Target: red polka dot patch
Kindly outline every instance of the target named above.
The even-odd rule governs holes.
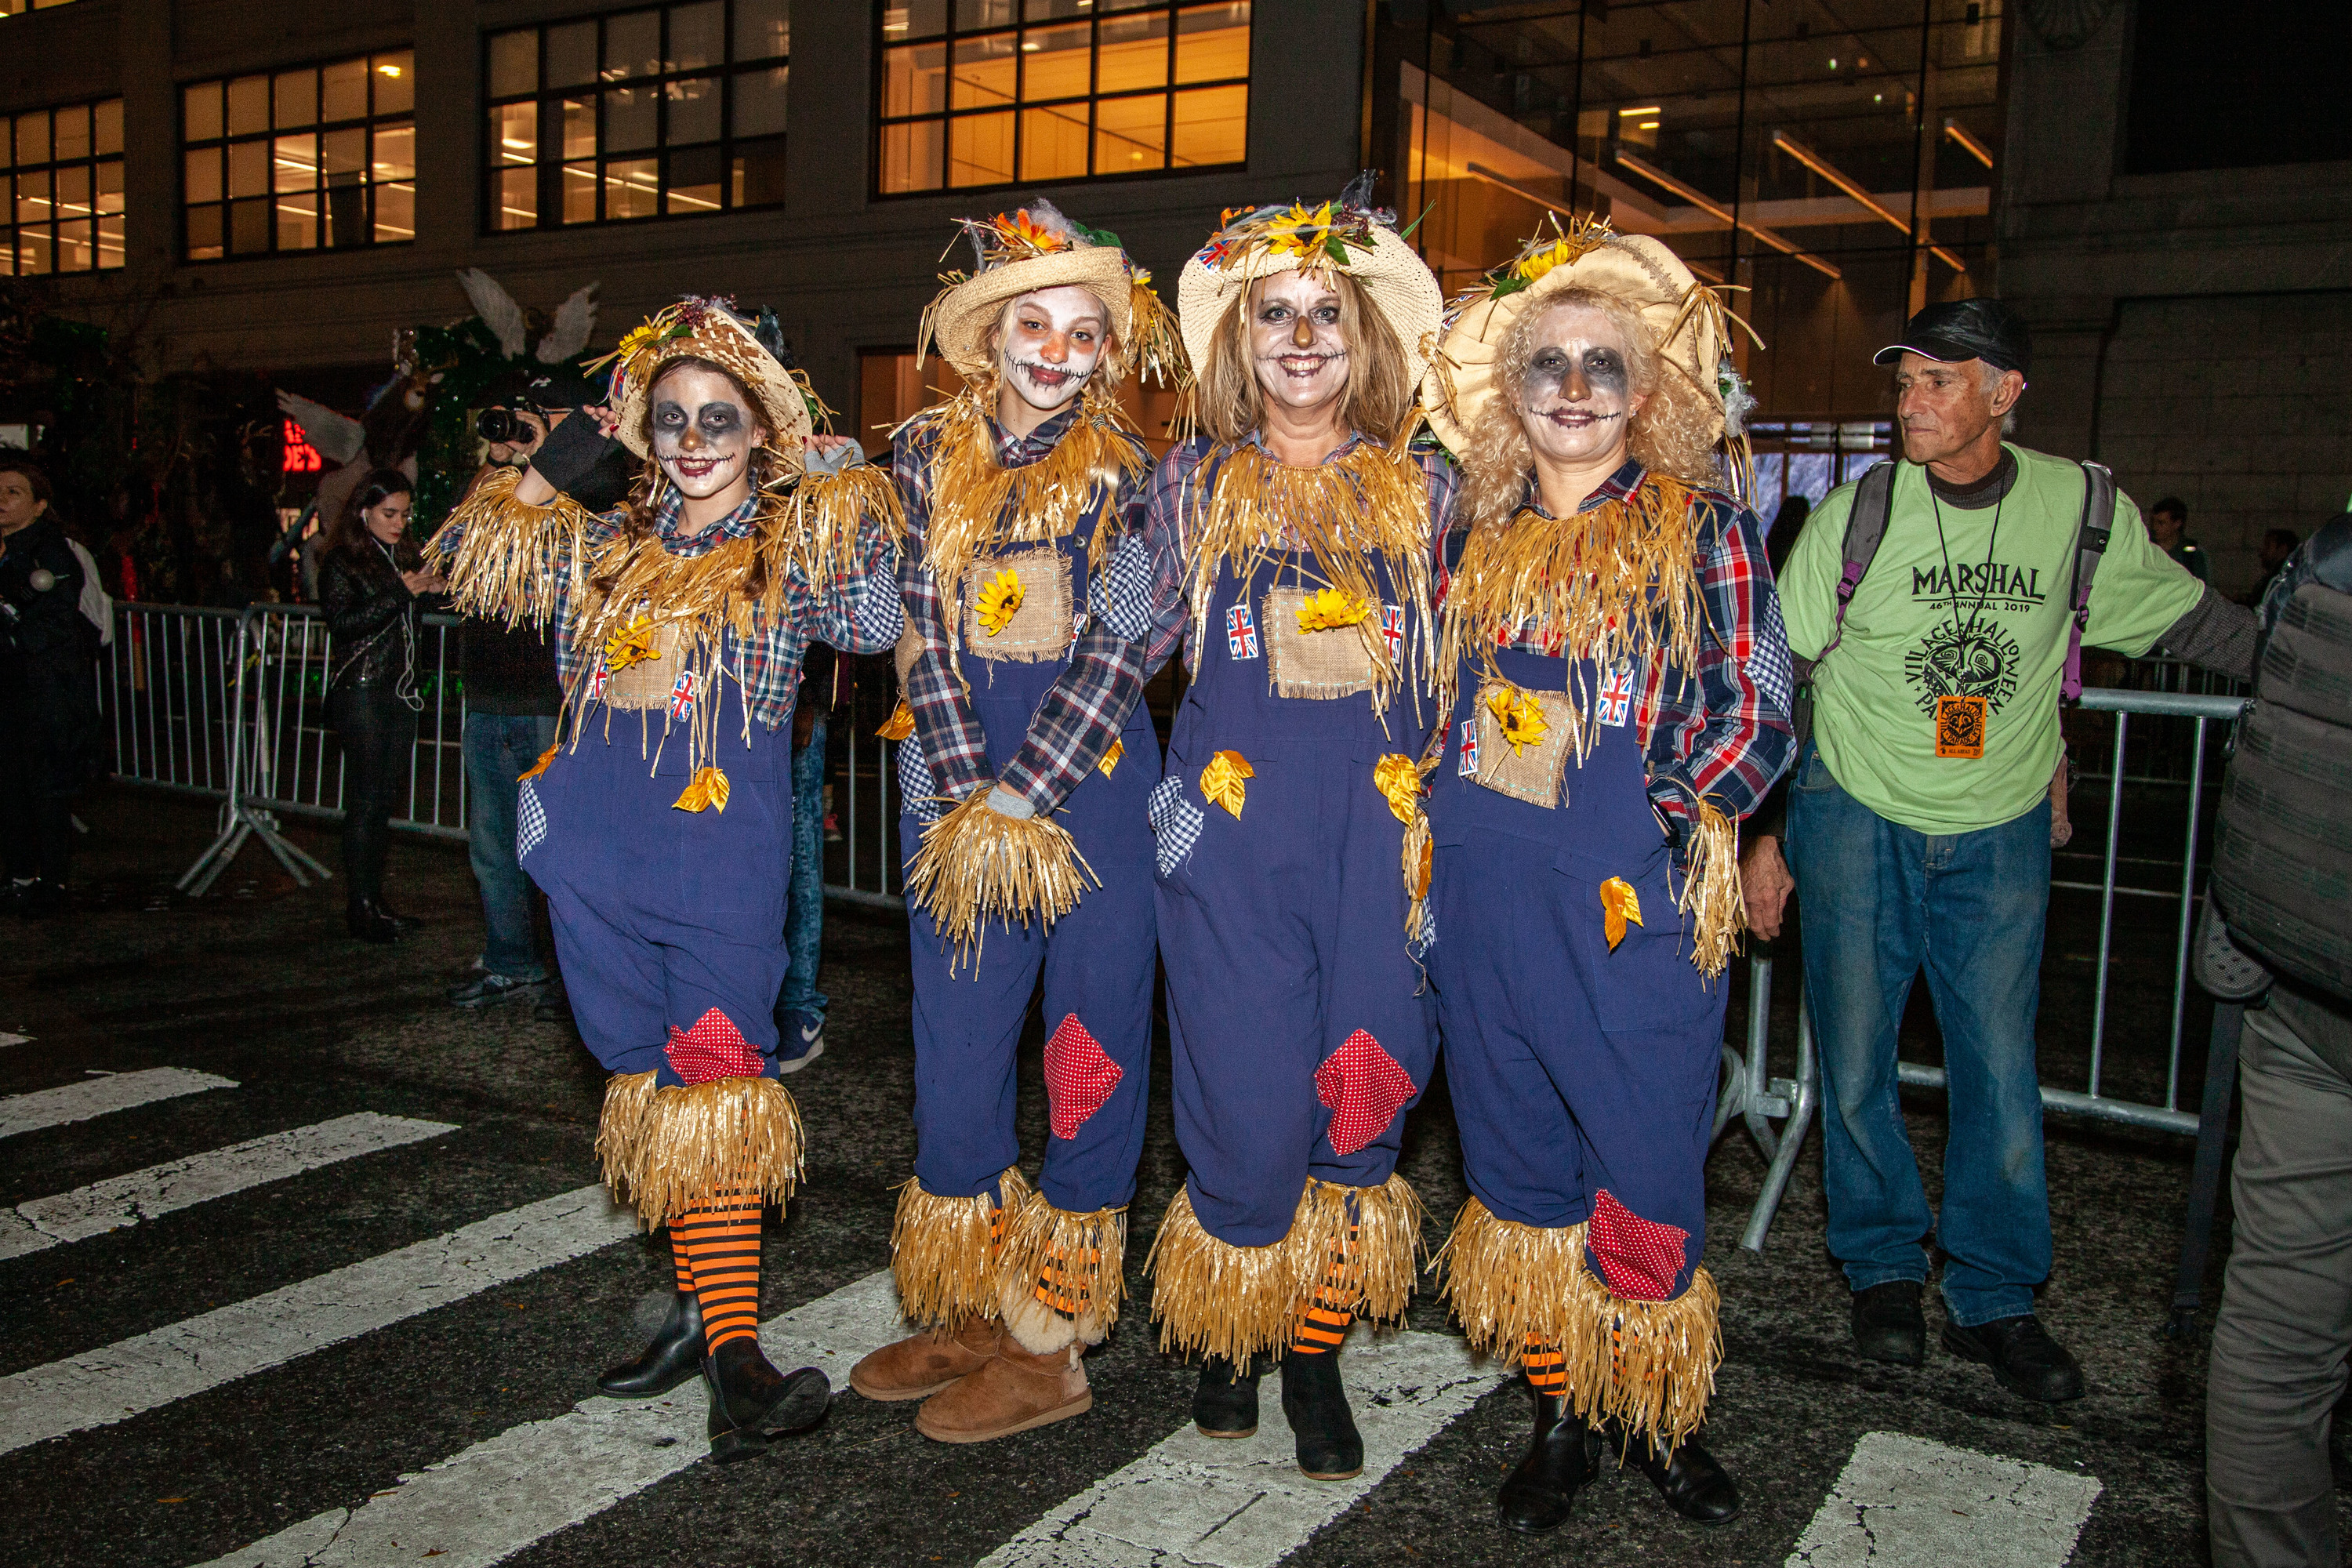
[[[1049,1099],[1052,1137],[1066,1140],[1074,1138],[1082,1125],[1108,1100],[1124,1074],[1119,1066],[1109,1058],[1074,1012],[1065,1017],[1045,1047],[1044,1066]]]
[[[1685,1259],[1688,1231],[1640,1218],[1605,1190],[1598,1194],[1588,1233],[1588,1247],[1612,1292],[1626,1300],[1662,1300],[1671,1298]]]
[[[747,1041],[737,1027],[719,1008],[711,1007],[688,1030],[671,1025],[665,1054],[677,1074],[688,1085],[732,1077],[756,1077],[763,1074],[762,1054]]]
[[[1367,1031],[1358,1029],[1315,1070],[1319,1100],[1333,1112],[1328,1134],[1334,1150],[1342,1156],[1350,1155],[1384,1132],[1399,1110],[1418,1090],[1412,1079]]]

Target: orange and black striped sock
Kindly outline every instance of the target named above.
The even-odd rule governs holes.
[[[716,1194],[672,1225],[673,1247],[682,1250],[689,1261],[692,1280],[703,1314],[707,1351],[712,1352],[732,1339],[756,1337],[760,1300],[761,1206],[757,1197],[736,1194]]]
[[[1347,1287],[1347,1260],[1357,1238],[1352,1226],[1347,1239],[1334,1244],[1332,1257],[1322,1281],[1298,1321],[1290,1349],[1292,1354],[1318,1354],[1338,1351],[1354,1317],[1356,1292]]]
[[[1081,1295],[1081,1279],[1091,1279],[1099,1267],[1099,1249],[1088,1247],[1074,1259],[1057,1248],[1048,1253],[1034,1288],[1034,1297],[1066,1320],[1075,1320],[1086,1303]]]
[[[1531,1335],[1525,1340],[1522,1365],[1528,1381],[1537,1393],[1555,1398],[1563,1396],[1568,1386],[1564,1356],[1559,1349],[1546,1345]]]
[[[674,1225],[671,1228],[671,1241],[676,1276],[676,1289],[680,1294],[691,1293],[696,1289],[690,1254]]]

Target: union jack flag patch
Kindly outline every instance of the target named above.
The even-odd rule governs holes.
[[[680,673],[673,686],[668,713],[673,720],[684,720],[691,715],[697,696],[697,684],[694,673],[690,670]]]
[[[1620,666],[1609,672],[1598,696],[1594,711],[1600,723],[1612,727],[1623,727],[1627,722],[1633,692],[1634,667],[1629,663]]]
[[[1389,657],[1393,660],[1402,658],[1402,647],[1404,637],[1404,608],[1399,605],[1382,605],[1381,617],[1381,631],[1385,642]]]
[[[602,700],[604,696],[610,675],[608,665],[600,659],[592,676],[590,692],[592,699]]]
[[[1478,772],[1478,748],[1477,721],[1473,718],[1461,721],[1459,776],[1476,778]]]
[[[1246,604],[1238,604],[1229,607],[1225,616],[1230,657],[1235,659],[1255,659],[1260,658],[1260,646],[1252,611]]]

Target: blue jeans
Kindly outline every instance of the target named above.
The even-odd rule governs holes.
[[[824,820],[823,795],[827,760],[826,720],[821,715],[814,721],[807,746],[797,748],[793,754],[793,832],[785,930],[789,963],[779,1005],[781,1010],[812,1015],[821,1023],[829,999],[814,987],[820,962],[824,908]]]
[[[2051,871],[2047,801],[2010,823],[1965,834],[1929,836],[1885,819],[1848,795],[1809,746],[1790,792],[1788,858],[1799,891],[1805,977],[1824,1080],[1824,1158],[1829,1246],[1856,1291],[1893,1280],[1926,1280],[1931,1227],[1948,1258],[1941,1285],[1951,1321],[1964,1328],[2033,1311],[2033,1289],[2048,1278],[2053,1259],[2034,1032]],[[1923,964],[1944,1044],[1948,1084],[1948,1128],[1940,1220],[1930,1211],[1897,1100],[1897,1033],[1911,987]]]
[[[464,724],[463,751],[469,796],[469,858],[483,901],[487,936],[480,963],[487,971],[521,980],[543,980],[548,976],[534,941],[530,879],[520,866],[517,852],[518,780],[555,741],[557,717],[468,712]]]

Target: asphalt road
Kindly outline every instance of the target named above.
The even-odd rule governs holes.
[[[910,1407],[870,1405],[845,1390],[855,1354],[891,1335],[887,1226],[912,1149],[904,923],[850,910],[830,921],[822,983],[834,1000],[825,1057],[792,1081],[810,1133],[808,1184],[767,1234],[763,1310],[772,1352],[826,1365],[843,1392],[816,1432],[724,1471],[701,1461],[699,1390],[648,1408],[593,1398],[595,1371],[635,1349],[649,1293],[667,1289],[667,1255],[589,1194],[602,1075],[569,1031],[518,1006],[460,1016],[440,995],[479,942],[479,916],[461,848],[402,841],[391,894],[426,924],[394,950],[345,942],[338,886],[298,891],[250,847],[211,899],[186,903],[167,888],[211,832],[204,804],[114,790],[93,799],[73,913],[2,928],[0,1101],[0,1489],[11,1564],[379,1563],[1174,1563],[1321,1564],[1937,1563],[2177,1564],[2201,1562],[2202,1349],[2161,1339],[2189,1162],[2181,1140],[2051,1124],[2058,1266],[2042,1312],[2086,1364],[2090,1396],[2056,1410],[2026,1404],[1938,1351],[1916,1373],[1860,1363],[1850,1350],[1843,1285],[1822,1249],[1818,1151],[1809,1151],[1761,1256],[1736,1246],[1764,1163],[1735,1128],[1710,1164],[1707,1260],[1722,1289],[1727,1347],[1707,1438],[1747,1491],[1746,1515],[1714,1532],[1675,1521],[1632,1472],[1596,1486],[1558,1536],[1527,1542],[1495,1527],[1490,1494],[1524,1439],[1525,1393],[1474,1362],[1426,1289],[1403,1333],[1344,1352],[1373,1458],[1362,1484],[1320,1489],[1289,1470],[1278,1425],[1231,1455],[1186,1437],[1191,1370],[1156,1351],[1140,1265],[1155,1220],[1181,1179],[1160,1056],[1128,1271],[1137,1304],[1087,1365],[1097,1402],[1080,1420],[986,1446],[943,1447],[914,1433]],[[2107,1051],[2124,1087],[2161,1087],[2171,929],[2153,900],[2125,912]],[[2092,980],[2093,901],[2062,894],[2045,973],[2044,1050],[2053,1076],[2078,1070]],[[1443,1081],[1413,1116],[1402,1165],[1441,1225],[1465,1195]],[[1943,1127],[1934,1097],[1910,1104],[1932,1194]],[[1045,1102],[1033,1046],[1024,1070],[1026,1144],[1043,1146]],[[1918,1005],[1908,1055],[1934,1059],[1933,1022]],[[331,866],[331,838],[299,831]]]

